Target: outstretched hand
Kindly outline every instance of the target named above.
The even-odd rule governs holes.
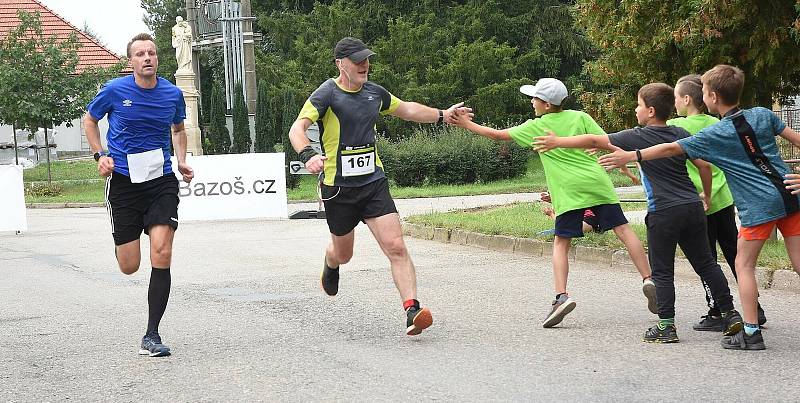
[[[558,138],[553,131],[548,131],[545,136],[541,136],[534,139],[531,145],[532,145],[534,150],[540,153],[546,152],[558,147]]]
[[[448,109],[443,111],[444,119],[445,122],[452,125],[456,124],[456,120],[460,117],[467,116],[470,121],[474,114],[472,108],[465,107],[463,101],[453,105],[448,108]]]
[[[602,156],[598,158],[598,163],[607,170],[611,170],[615,168],[623,167],[629,162],[636,161],[636,152],[623,150],[609,143],[609,147],[613,152]]]
[[[787,174],[785,177],[784,184],[786,184],[786,189],[791,191],[792,194],[800,194],[800,174]]]
[[[459,127],[464,128],[471,122],[474,115],[471,113],[464,113],[462,114],[455,115],[447,119],[447,123]]]

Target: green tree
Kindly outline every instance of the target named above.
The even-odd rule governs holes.
[[[209,155],[218,154],[227,154],[230,148],[231,142],[229,132],[226,126],[226,108],[221,86],[215,85],[211,88],[210,107],[210,111],[209,115],[210,123],[206,130],[207,148],[204,152]]]
[[[33,14],[20,10],[17,14],[21,24],[8,33],[5,39],[0,40],[0,122],[27,129],[33,134],[40,127],[44,128],[48,168],[48,182],[51,182],[49,143],[48,129],[56,125],[65,124],[71,126],[71,122],[83,114],[86,106],[96,93],[99,84],[118,73],[125,66],[123,61],[109,68],[92,67],[79,72],[76,69],[79,60],[77,52],[81,45],[74,32],[68,39],[60,41],[54,36],[45,36],[38,13]]]
[[[271,99],[268,96],[268,92],[267,83],[260,81],[258,87],[258,92],[255,119],[255,142],[254,146],[255,152],[262,153],[268,153],[275,152],[275,146],[277,142],[277,138],[275,132],[274,118],[270,110],[270,103]]]
[[[257,73],[277,90],[286,85],[307,95],[324,80],[338,74],[332,60],[332,49],[337,40],[348,35],[362,38],[377,54],[372,60],[370,79],[380,84],[400,98],[442,108],[461,100],[475,107],[477,120],[495,125],[505,125],[509,120],[517,122],[531,115],[530,105],[518,91],[520,83],[531,83],[542,77],[556,77],[569,82],[580,81],[583,63],[593,57],[592,47],[581,30],[574,27],[573,12],[574,1],[556,0],[464,0],[460,1],[424,0],[387,2],[375,0],[322,0],[314,3],[302,1],[254,0],[258,26],[265,38],[257,57]],[[378,121],[378,130],[392,137],[405,137],[417,125],[397,119]]]
[[[175,51],[172,45],[172,27],[176,24],[175,19],[178,15],[185,17],[185,0],[141,0],[141,4],[146,13],[144,17],[144,21],[147,26],[152,32],[157,49],[159,62],[159,71],[163,77],[175,83],[174,73],[177,69],[177,63],[175,55]],[[134,33],[130,35],[132,37],[137,33]]]
[[[234,91],[233,120],[233,142],[231,148],[231,153],[249,153],[252,142],[248,115],[243,93],[242,83],[236,82]]]
[[[682,75],[702,72],[720,63],[735,65],[745,70],[746,80],[742,103],[747,106],[756,105],[770,107],[776,98],[796,94],[800,88],[800,72],[796,67],[800,62],[800,47],[796,29],[798,25],[798,3],[793,1],[732,0],[723,2],[710,0],[684,0],[668,2],[649,0],[614,2],[598,0],[577,0],[576,25],[585,28],[588,37],[601,52],[599,58],[586,64],[586,71],[593,82],[584,88],[581,99],[587,111],[597,117],[599,122],[606,127],[616,129],[635,124],[634,109],[638,87],[650,82],[665,82],[672,85]]]

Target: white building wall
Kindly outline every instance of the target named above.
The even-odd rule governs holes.
[[[52,136],[52,132],[48,130],[48,137],[50,137],[50,142],[57,145],[56,150],[60,152],[70,152],[89,151],[88,143],[85,138],[82,119],[72,120],[72,127],[67,127],[66,124],[55,127],[56,134]],[[13,143],[13,135],[12,126],[0,126],[0,143]],[[106,149],[106,140],[105,136],[108,129],[108,123],[105,117],[99,123],[103,148]],[[36,144],[44,145],[43,134],[35,137]],[[17,140],[22,141],[22,137]]]

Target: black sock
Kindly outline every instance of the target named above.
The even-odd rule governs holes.
[[[165,311],[169,297],[171,282],[171,276],[169,268],[162,269],[154,267],[151,271],[151,275],[148,292],[148,299],[149,313],[147,333],[154,332],[158,332],[158,327],[161,319]]]

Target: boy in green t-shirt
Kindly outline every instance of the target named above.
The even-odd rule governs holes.
[[[597,158],[582,150],[572,149],[559,149],[540,155],[556,216],[553,255],[554,284],[556,296],[542,326],[548,328],[557,325],[577,305],[567,294],[567,281],[569,268],[568,255],[572,237],[583,237],[582,224],[585,209],[590,209],[598,219],[602,231],[611,229],[627,248],[633,262],[643,279],[642,289],[647,298],[650,311],[656,313],[655,287],[651,279],[650,267],[641,242],[628,224],[608,175],[597,163]],[[567,96],[567,89],[561,81],[551,78],[542,78],[534,85],[524,85],[519,90],[530,97],[536,117],[518,126],[500,130],[478,125],[465,115],[455,120],[456,125],[488,138],[500,141],[515,141],[522,146],[529,147],[535,137],[546,135],[550,131],[569,136],[591,133],[605,133],[587,113],[571,110],[563,110],[561,104]]]
[[[710,164],[712,175],[712,186],[710,202],[706,211],[707,227],[707,233],[713,259],[717,261],[717,243],[734,276],[736,279],[735,262],[737,250],[738,229],[735,218],[736,214],[732,195],[723,172],[715,166]],[[674,88],[675,108],[679,117],[667,120],[666,124],[683,128],[693,135],[702,129],[720,121],[716,117],[703,113],[706,107],[703,101],[701,76],[697,73],[681,77],[677,82]],[[700,322],[693,325],[693,330],[704,331],[722,331],[725,325],[719,308],[713,299],[707,284],[703,282],[706,298],[709,308],[707,315],[702,316]],[[689,176],[699,194],[703,192],[703,188],[698,168],[688,159],[686,165]],[[766,322],[766,317],[759,303],[758,308],[758,321],[761,326]]]

